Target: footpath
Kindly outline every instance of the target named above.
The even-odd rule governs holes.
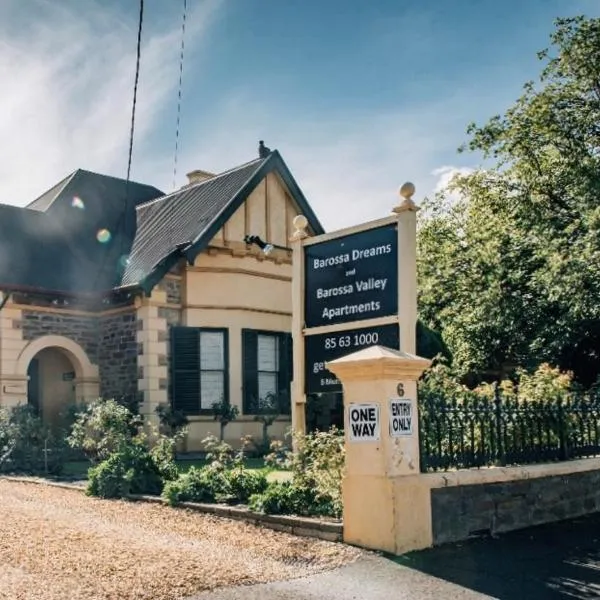
[[[409,554],[392,560],[369,552],[355,563],[339,569],[308,578],[250,587],[229,588],[195,596],[194,600],[306,600],[420,600],[446,598],[454,600],[471,600],[492,598],[502,600],[563,600],[600,598],[600,512],[590,516],[512,533],[493,539],[480,539]]]

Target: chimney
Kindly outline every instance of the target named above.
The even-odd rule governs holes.
[[[210,179],[216,175],[207,171],[201,170],[194,170],[187,174],[188,181],[188,185],[196,184],[197,183]]]
[[[271,152],[270,148],[266,147],[263,140],[259,140],[259,148],[258,150],[259,158],[263,159],[267,157],[268,157]]]

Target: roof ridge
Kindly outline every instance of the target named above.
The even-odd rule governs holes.
[[[53,204],[56,199],[66,188],[72,181],[80,169],[77,169],[72,172],[66,176],[56,184],[48,189],[37,197],[32,201],[26,205],[26,207],[39,212],[46,212],[47,208]],[[43,210],[39,210],[36,208],[29,208],[33,205],[54,189],[57,189],[51,200]]]
[[[81,172],[93,175],[99,177],[111,179],[125,183],[127,182],[126,178],[115,176],[117,175],[110,175],[93,171],[86,169],[78,168],[76,172]],[[163,193],[160,189],[151,184],[139,181],[135,181],[130,179],[128,183],[135,185],[153,188]]]
[[[178,189],[170,193],[137,205],[135,210],[151,205],[160,201],[165,200],[172,196],[180,193],[183,191],[190,191],[210,182],[212,182],[219,178],[227,175],[233,172],[247,167],[254,163],[258,163],[263,162],[269,158],[257,158],[219,173],[214,176],[199,182]]]

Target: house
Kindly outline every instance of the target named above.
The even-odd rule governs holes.
[[[261,142],[258,158],[217,175],[198,170],[188,174],[189,184],[167,195],[156,188],[82,170],[77,170],[24,208],[0,204],[0,405],[11,406],[28,402],[36,406],[47,421],[53,422],[68,403],[102,397],[139,401],[140,413],[152,417],[158,405],[170,403],[190,418],[189,450],[196,450],[207,433],[217,431],[210,408],[221,399],[239,407],[240,417],[227,427],[227,438],[235,441],[243,435],[260,435],[260,423],[256,422],[257,401],[272,392],[286,398],[288,414],[291,371],[291,252],[288,246],[294,216],[304,214],[313,235],[324,231],[278,151],[269,151]],[[244,242],[247,235],[256,235],[275,247],[267,256],[258,246]],[[274,424],[273,433],[280,436],[290,425],[285,415]]]

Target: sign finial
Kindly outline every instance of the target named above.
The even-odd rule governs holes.
[[[415,185],[411,182],[406,182],[400,187],[398,192],[402,200],[399,205],[393,209],[393,213],[400,213],[406,211],[413,211],[415,212],[419,210],[417,206],[414,202],[412,198],[415,192]]]
[[[291,237],[291,241],[303,239],[309,236],[308,232],[306,231],[308,226],[308,219],[303,215],[302,214],[295,216],[292,222],[295,229]]]

